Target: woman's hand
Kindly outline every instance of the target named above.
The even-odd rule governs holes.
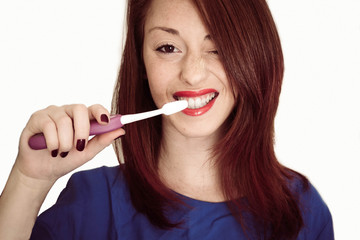
[[[94,156],[110,144],[118,137],[125,133],[123,129],[119,129],[114,131],[97,136],[88,141],[90,125],[89,121],[95,119],[99,124],[106,125],[109,121],[109,113],[102,105],[93,105],[88,108],[83,105],[78,104],[76,105],[67,105],[59,107],[55,106],[49,106],[48,108],[35,112],[31,117],[23,131],[20,138],[19,151],[13,170],[17,170],[25,176],[35,180],[48,181],[51,185],[59,178],[82,165],[93,158]],[[31,136],[39,133],[43,133],[46,139],[47,149],[43,150],[34,150],[29,147],[28,142]]]
[[[94,119],[101,124],[106,124],[109,120],[109,113],[105,108],[99,105],[94,105],[88,108],[83,105],[68,105],[60,107],[51,106],[32,115],[21,135],[20,139],[18,155],[0,199],[0,239],[29,239],[38,212],[48,192],[57,179],[87,162],[107,146],[115,139],[125,133],[123,129],[118,129],[95,137],[88,141],[90,125],[90,120]],[[29,147],[28,142],[31,136],[39,133],[43,133],[46,139],[47,149],[41,150],[34,150]]]

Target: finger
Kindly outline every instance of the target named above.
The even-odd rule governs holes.
[[[73,122],[71,118],[63,111],[58,111],[54,113],[53,113],[51,117],[55,123],[57,128],[58,139],[59,143],[59,152],[61,153],[68,152],[72,149],[74,140],[74,135]]]
[[[111,144],[114,140],[121,136],[125,134],[125,131],[122,129],[118,129],[111,132],[105,133],[101,135],[98,135],[91,139],[83,152],[71,152],[68,154],[72,156],[72,157],[70,162],[67,162],[67,163],[73,167],[69,167],[71,168],[75,168],[79,167],[92,159],[100,152],[105,148]],[[62,163],[66,164],[66,161]]]
[[[109,123],[110,115],[107,109],[103,107],[103,106],[99,104],[96,104],[89,107],[89,118],[92,119],[96,119],[96,121],[100,124],[105,125]]]
[[[64,106],[65,110],[66,113],[73,119],[74,135],[74,144],[77,150],[82,152],[85,148],[89,134],[90,126],[88,109],[85,105],[79,104],[76,105],[70,105]]]
[[[52,154],[54,156],[59,147],[57,128],[55,123],[52,119],[49,114],[49,108],[54,108],[56,107],[52,106],[48,108],[47,109],[36,112],[31,116],[23,132],[24,135],[27,140],[26,144],[28,144],[28,139],[32,136],[38,133],[43,133],[46,142],[47,148]]]
[[[124,129],[120,128],[110,132],[95,136],[95,137],[90,140],[87,147],[85,151],[86,157],[87,159],[91,159],[108,146],[116,139],[124,135],[125,133]]]
[[[56,157],[58,153],[59,143],[57,135],[57,129],[55,123],[49,118],[44,121],[44,122],[42,131],[46,142],[47,148],[50,152],[53,157]]]
[[[88,144],[84,150],[85,151],[78,152],[80,151],[71,151],[68,156],[67,158],[62,159],[61,163],[64,169],[68,169],[64,172],[67,172],[77,168],[81,166],[92,159],[101,151],[106,147],[110,145],[114,140],[114,138],[117,138],[125,133],[126,132],[122,129],[118,129],[101,135],[96,136],[90,140],[89,140]]]

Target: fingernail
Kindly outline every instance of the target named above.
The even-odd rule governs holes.
[[[65,158],[68,154],[70,152],[63,152],[59,154],[61,155],[60,156],[63,158]]]
[[[107,115],[106,114],[102,114],[101,117],[101,121],[107,123],[109,123],[109,119]]]
[[[77,139],[76,149],[79,151],[83,151],[85,147],[85,139],[79,139],[78,141]]]
[[[55,157],[53,158],[57,157],[58,153],[58,149],[54,150],[51,152],[52,157]]]

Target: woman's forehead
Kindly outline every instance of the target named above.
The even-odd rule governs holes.
[[[181,35],[185,31],[191,33],[192,30],[201,31],[205,34],[208,32],[197,9],[194,4],[191,0],[153,0],[148,11],[147,15],[145,19],[145,32],[151,31],[153,30],[172,29],[171,33],[175,33]]]
[[[165,24],[174,24],[182,22],[185,19],[193,20],[200,17],[198,12],[195,6],[191,0],[152,0],[146,18],[145,22],[153,22]]]

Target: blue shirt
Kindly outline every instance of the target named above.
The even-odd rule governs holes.
[[[75,173],[70,179],[66,187],[60,195],[55,205],[40,215],[37,220],[33,229],[31,239],[57,239],[61,240],[80,239],[148,239],[195,239],[247,239],[240,225],[231,214],[225,203],[210,203],[185,197],[185,202],[193,208],[182,208],[170,216],[170,220],[178,221],[185,220],[181,227],[170,230],[160,229],[149,222],[146,216],[136,211],[131,202],[128,187],[119,167],[102,167],[96,169]],[[309,190],[300,194],[300,204],[305,225],[299,234],[297,240],[334,240],[331,213],[314,187],[311,184]],[[300,182],[291,185],[300,189]],[[296,189],[292,190],[301,191]]]

